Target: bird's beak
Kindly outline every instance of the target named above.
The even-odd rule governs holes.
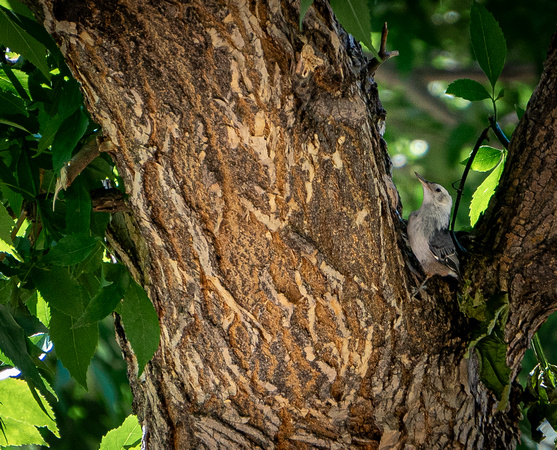
[[[418,173],[416,171],[415,174],[419,180],[422,184],[422,185],[427,186],[428,182],[425,178]]]

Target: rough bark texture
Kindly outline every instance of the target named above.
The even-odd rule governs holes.
[[[385,115],[358,46],[338,27],[327,4],[316,0],[300,32],[297,1],[207,1],[87,0],[82,2],[39,0],[46,27],[58,41],[77,79],[82,83],[89,110],[117,148],[114,156],[130,195],[131,216],[125,217],[113,237],[121,255],[147,290],[159,314],[162,330],[161,347],[139,381],[134,376],[133,359],[123,340],[138,415],[145,428],[147,448],[511,448],[516,442],[516,400],[506,413],[494,413],[495,400],[478,381],[476,361],[462,358],[467,344],[466,323],[457,309],[456,294],[442,281],[432,281],[429,289],[437,298],[410,295],[420,280],[410,269],[412,259],[403,238],[403,225],[388,195],[389,161],[381,135]],[[530,109],[510,150],[514,169],[505,171],[507,195],[498,198],[499,215],[483,223],[488,228],[501,220],[494,238],[494,278],[514,298],[508,335],[512,341],[510,361],[515,369],[529,337],[555,303],[555,173],[555,139],[556,111],[537,113]],[[548,289],[538,295],[527,277],[533,276]],[[540,242],[544,244],[544,273],[537,265]],[[555,98],[555,70],[545,86]],[[533,267],[517,266],[518,256],[531,260]],[[529,195],[540,195],[535,210],[530,207]],[[547,134],[536,131],[543,121]],[[530,156],[516,146],[529,147]],[[526,322],[528,331],[517,336]]]

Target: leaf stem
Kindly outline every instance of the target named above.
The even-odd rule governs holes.
[[[543,371],[545,371],[549,368],[549,364],[546,358],[544,353],[538,336],[536,332],[534,335],[532,339],[532,348],[538,362],[542,368]]]
[[[457,197],[454,208],[453,213],[450,230],[453,240],[455,244],[461,251],[465,251],[456,238],[454,234],[454,228],[456,220],[457,214],[465,183],[472,164],[475,157],[480,147],[484,140],[488,139],[488,133],[491,126],[485,128],[482,132],[476,143],[474,148],[470,155],[458,188],[457,191]]]
[[[510,142],[509,140],[504,133],[497,122],[495,116],[490,116],[489,119],[490,125],[499,141],[500,141],[504,148],[508,150],[508,149]]]

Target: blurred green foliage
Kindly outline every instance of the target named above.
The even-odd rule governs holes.
[[[469,154],[480,133],[488,124],[487,120],[492,110],[491,100],[473,103],[445,95],[446,86],[458,78],[474,79],[488,86],[489,84],[481,72],[471,49],[469,30],[471,0],[406,1],[371,0],[373,30],[380,30],[384,21],[389,25],[388,50],[399,50],[400,55],[379,67],[376,74],[381,100],[387,112],[386,131],[385,136],[394,165],[394,178],[401,195],[405,217],[420,206],[422,196],[421,187],[414,177],[414,171],[418,171],[428,179],[445,185],[454,196],[456,192],[450,186],[460,179],[463,168],[460,164]],[[517,1],[489,1],[481,2],[498,20],[507,41],[508,52],[506,65],[497,87],[504,88],[505,95],[498,103],[498,121],[509,138],[518,122],[515,107],[525,107],[538,80],[557,16],[557,3],[553,0],[534,0],[526,3]],[[485,174],[472,173],[465,188],[463,203],[459,210],[456,230],[469,227],[468,208],[472,193],[485,178]],[[374,42],[378,42],[380,34],[376,33]]]

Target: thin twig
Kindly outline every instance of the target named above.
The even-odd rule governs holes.
[[[466,180],[472,164],[475,157],[484,140],[488,139],[488,132],[491,127],[486,127],[483,131],[478,139],[472,152],[469,158],[462,177],[460,181],[459,187],[457,191],[457,198],[455,203],[455,207],[453,211],[453,215],[451,223],[450,233],[454,243],[460,251],[466,251],[458,241],[454,233],[454,228],[456,220],[457,214]]]

